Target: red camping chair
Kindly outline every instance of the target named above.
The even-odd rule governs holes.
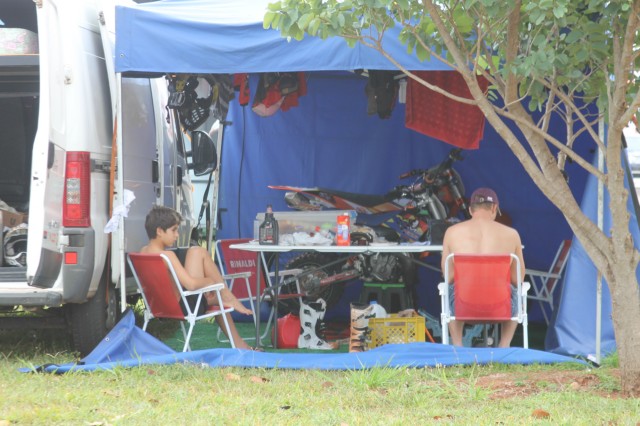
[[[443,343],[449,344],[448,323],[455,319],[467,323],[478,323],[487,324],[503,322],[508,320],[517,321],[523,325],[523,335],[524,347],[528,349],[528,322],[526,310],[526,294],[530,284],[518,280],[517,287],[518,303],[516,316],[511,317],[511,261],[516,262],[517,277],[521,276],[520,263],[518,257],[512,254],[498,255],[487,255],[455,254],[451,253],[446,259],[444,272],[445,282],[439,284],[438,288],[441,296],[442,312],[441,316]],[[455,316],[450,313],[449,281],[448,281],[450,264],[453,264],[454,271],[455,301],[454,299]]]
[[[531,269],[525,269],[525,274],[530,277],[532,288],[534,294],[529,294],[528,298],[532,300],[538,300],[545,320],[548,326],[554,307],[554,291],[562,279],[562,275],[568,259],[571,245],[571,240],[563,240],[560,245],[552,263],[548,271],[544,271]],[[545,304],[546,303],[549,311],[548,313]]]
[[[235,310],[231,307],[225,308],[222,303],[220,291],[225,285],[221,283],[215,284],[196,290],[190,291],[184,290],[180,284],[175,271],[168,257],[162,254],[129,253],[128,261],[145,304],[143,330],[145,330],[150,320],[154,318],[162,318],[179,320],[185,341],[183,351],[191,350],[189,343],[196,321],[222,315],[227,334],[231,335],[228,321],[225,314]],[[214,292],[219,306],[213,306],[203,314],[197,314],[200,306],[203,301],[203,295],[208,292]],[[186,297],[190,295],[196,295],[197,299],[194,309],[190,307]],[[189,325],[189,330],[185,331],[184,324],[185,320]],[[232,341],[230,346],[235,347]]]
[[[259,302],[271,297],[271,293],[265,296],[265,290],[267,286],[272,286],[272,280],[274,273],[265,274],[263,269],[260,281],[260,301],[258,301],[255,295],[256,284],[257,258],[255,253],[247,251],[233,249],[229,246],[236,244],[249,243],[252,239],[235,239],[217,240],[215,245],[216,257],[219,269],[223,275],[227,276],[237,274],[245,274],[249,275],[244,286],[236,286],[233,281],[228,283],[228,287],[241,302],[250,302],[250,309],[252,310],[255,324],[256,317],[259,313],[260,306]],[[278,274],[280,280],[297,275],[303,271],[297,269],[290,270],[280,270]],[[261,337],[262,340],[268,335],[270,327],[274,321],[275,310],[273,305],[272,305],[265,332]],[[301,299],[300,288],[296,279],[297,293],[279,296],[280,300],[293,297]],[[261,252],[262,260],[262,265],[266,265],[264,254]],[[219,341],[225,341],[220,339],[220,332],[219,330],[217,336]],[[255,337],[248,337],[244,340],[255,339]]]

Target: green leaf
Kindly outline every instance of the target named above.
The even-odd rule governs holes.
[[[305,30],[306,30],[310,22],[314,17],[314,15],[310,13],[307,13],[302,16],[298,21],[298,25],[300,29]]]
[[[409,1],[407,0],[396,0],[395,2],[398,8],[402,10],[407,10],[409,7]]]
[[[287,12],[292,22],[296,22],[297,21],[299,17],[299,13],[297,9],[293,9],[291,10],[287,10]]]
[[[430,54],[429,50],[425,49],[425,48],[422,43],[417,42],[415,45],[416,54],[418,58],[421,62],[423,62],[429,58]]]
[[[304,37],[304,31],[300,29],[297,25],[294,24],[292,27],[292,37],[298,41],[301,41]]]
[[[263,23],[263,27],[264,29],[268,29],[271,25],[274,19],[277,14],[275,12],[269,11],[265,13],[265,15]]]
[[[334,30],[335,29],[339,28],[338,19],[336,15],[331,15],[330,18],[331,26]]]
[[[308,32],[309,34],[313,36],[317,35],[319,29],[321,24],[321,20],[318,18],[314,18],[309,25]]]
[[[582,38],[584,34],[583,32],[578,29],[573,28],[569,33],[566,38],[566,43],[571,44],[576,42]]]
[[[281,1],[277,1],[273,3],[269,3],[267,7],[269,11],[279,11],[283,10],[282,2]]]
[[[353,7],[352,1],[350,0],[343,0],[340,6],[340,10],[347,11],[347,10],[351,10]]]
[[[567,12],[567,10],[565,6],[563,5],[558,5],[558,6],[553,8],[553,13],[556,18],[559,19],[563,17],[564,17]]]
[[[541,47],[543,46],[547,43],[547,39],[545,35],[541,33],[539,33],[533,38],[532,43],[535,46]]]
[[[462,34],[466,34],[470,33],[473,27],[474,22],[473,18],[463,11],[460,13],[455,13],[454,15],[455,23],[458,29]]]
[[[555,56],[557,57],[555,59],[558,64],[563,65],[567,65],[569,62],[569,58],[566,54],[562,53],[559,54]]]

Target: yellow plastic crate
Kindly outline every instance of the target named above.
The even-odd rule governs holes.
[[[373,348],[386,344],[395,343],[425,342],[425,320],[423,316],[403,317],[398,317],[397,314],[392,314],[387,318],[375,318],[369,319],[370,341],[368,347]]]

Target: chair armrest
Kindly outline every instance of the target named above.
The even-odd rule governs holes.
[[[438,284],[438,288],[439,292],[440,295],[444,295],[444,289],[446,285],[449,285],[445,282],[442,282]]]
[[[527,281],[523,281],[522,284],[522,290],[524,295],[526,295],[530,289],[531,288],[531,284]]]
[[[221,290],[225,287],[223,283],[217,283],[199,289],[193,290],[187,290],[183,291],[184,296],[185,295],[195,295],[208,292],[217,290]]]
[[[250,278],[252,274],[253,273],[246,271],[248,272],[241,272],[226,274],[222,276],[225,280],[229,279],[244,278]]]
[[[547,271],[538,270],[530,269],[525,269],[525,275],[529,275],[536,276],[551,278],[560,278],[561,274],[554,273],[550,273]]]

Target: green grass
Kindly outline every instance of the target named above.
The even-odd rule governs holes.
[[[190,424],[358,425],[453,424],[493,425],[498,424],[635,425],[640,419],[640,400],[615,397],[620,388],[615,375],[617,361],[615,357],[606,360],[605,366],[596,370],[573,364],[516,366],[495,365],[423,369],[383,367],[365,370],[339,371],[221,368],[213,368],[194,365],[162,365],[88,373],[76,372],[62,375],[19,373],[18,368],[49,363],[63,363],[75,360],[78,356],[71,351],[64,335],[50,331],[22,332],[0,332],[0,424],[83,424],[87,425]],[[180,330],[170,324],[158,322],[149,330],[180,350]],[[195,341],[193,348],[211,347],[213,326],[203,326],[198,332],[202,341]],[[571,384],[593,378],[593,386],[577,387]],[[550,416],[539,419],[535,417],[536,409]],[[487,385],[488,378],[500,385],[496,388]],[[568,375],[577,377],[568,381],[559,379]]]

